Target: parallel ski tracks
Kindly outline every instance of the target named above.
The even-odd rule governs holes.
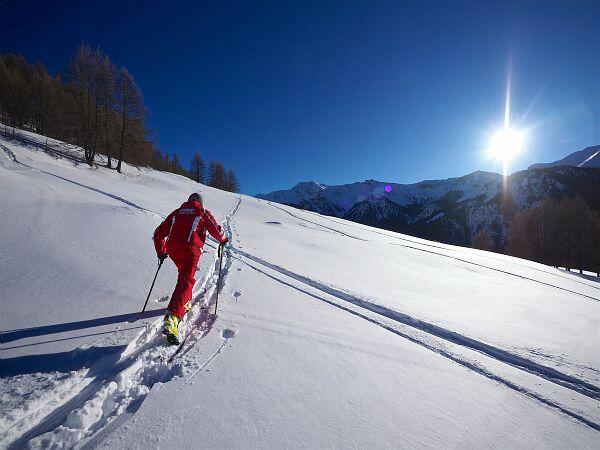
[[[600,400],[600,387],[594,385],[585,381],[517,355],[463,335],[423,321],[352,295],[290,271],[236,248],[234,251],[241,257],[244,264],[258,272],[278,282],[368,321],[452,360],[478,373],[501,383],[510,388],[533,398],[576,419],[600,432],[600,424],[579,413],[554,402],[537,393],[526,389],[506,378],[493,373],[469,361],[430,343],[401,331],[395,327],[360,312],[361,309],[400,323],[435,337],[481,353],[495,360],[569,389],[596,401]],[[358,307],[359,311],[325,298],[267,271],[267,269],[328,295]],[[262,268],[248,262],[259,264]]]
[[[349,221],[349,223],[343,223],[339,220],[330,216],[319,215],[313,211],[301,210],[305,213],[316,215],[321,219],[327,220],[343,226],[357,229],[384,236],[393,239],[408,242],[414,245],[439,249],[447,251],[460,252],[466,249],[459,247],[451,248],[401,237],[398,233],[394,234],[389,233],[384,229],[377,229],[373,227],[364,226],[360,226]],[[516,274],[483,264],[476,263],[451,255],[441,253],[426,249],[404,244],[391,243],[391,244],[438,255],[450,258],[491,270],[497,271],[524,279],[571,292],[600,302],[600,299],[559,287],[555,285]],[[568,281],[572,283],[580,284],[588,288],[600,290],[600,286],[595,286],[589,283],[556,273],[522,264],[517,264],[527,269],[543,273],[547,275],[560,278]],[[268,205],[282,211],[299,220],[306,221],[348,237],[355,239],[366,241],[366,239],[356,237],[335,229],[301,217],[291,212],[280,206],[275,205],[271,201],[267,201]],[[485,255],[484,258],[489,260],[500,261],[500,259]]]

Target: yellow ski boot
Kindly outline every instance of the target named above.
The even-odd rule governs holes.
[[[168,343],[174,345],[179,345],[179,333],[178,326],[180,322],[180,318],[174,314],[167,314],[164,318],[164,322],[163,329],[162,333],[166,336]]]

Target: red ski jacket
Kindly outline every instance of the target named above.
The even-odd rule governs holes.
[[[153,238],[156,251],[158,256],[167,253],[167,241],[169,246],[176,244],[178,248],[187,247],[193,251],[201,251],[204,245],[207,231],[219,242],[226,242],[227,239],[222,228],[217,222],[214,217],[209,211],[204,209],[200,202],[194,201],[182,203],[181,207],[172,212],[155,230]]]

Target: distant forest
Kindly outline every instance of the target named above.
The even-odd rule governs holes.
[[[518,211],[509,226],[507,243],[504,252],[510,255],[535,261],[556,267],[563,267],[569,270],[573,269],[581,271],[586,270],[594,272],[600,277],[600,214],[589,207],[581,195],[573,197],[564,197],[559,201],[548,198],[532,209]],[[481,228],[473,238],[472,247],[484,250],[496,251],[491,238],[485,229]]]
[[[240,186],[233,170],[225,168],[221,162],[213,161],[206,165],[199,153],[195,153],[187,170],[175,151],[172,156],[157,147],[152,138],[152,132],[147,126],[147,109],[143,103],[142,94],[134,78],[124,66],[118,67],[99,49],[94,50],[85,45],[81,45],[71,59],[67,73],[51,76],[42,63],[29,64],[23,56],[14,54],[0,55],[0,121],[11,128],[13,138],[17,127],[82,147],[87,165],[93,166],[97,164],[96,155],[105,155],[106,167],[120,171],[124,162],[137,166],[149,167],[186,176],[198,182],[232,192],[239,192]]]

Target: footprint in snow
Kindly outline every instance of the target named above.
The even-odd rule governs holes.
[[[227,340],[231,338],[235,335],[235,331],[231,329],[226,329],[222,331],[222,337]]]

